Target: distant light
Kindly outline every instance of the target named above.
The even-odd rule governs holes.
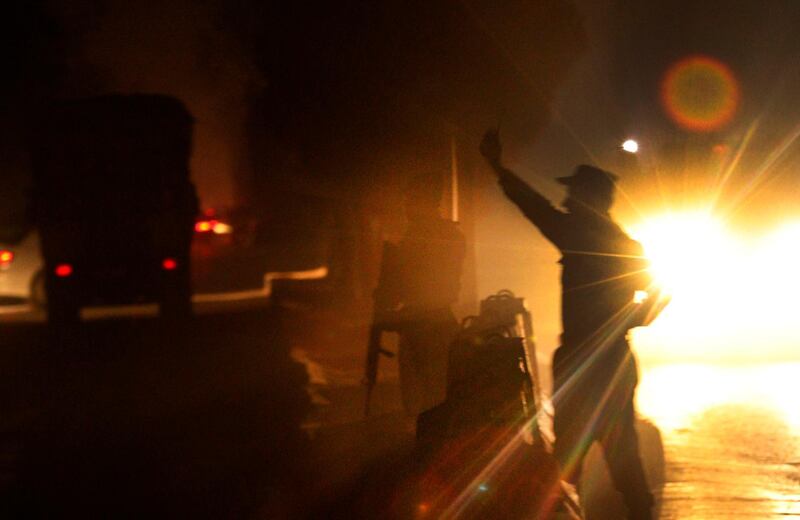
[[[226,234],[231,234],[233,230],[232,226],[223,222],[221,222],[215,219],[210,219],[208,220],[201,220],[195,223],[195,232],[200,233],[205,233],[212,232],[217,235]]]
[[[215,234],[231,234],[233,230],[232,226],[221,222],[214,221],[212,229]]]
[[[482,483],[478,486],[478,490],[481,492],[485,492],[489,489],[487,484],[486,483]]]
[[[178,263],[174,258],[168,257],[169,258],[165,258],[162,262],[162,268],[165,270],[171,271],[176,269],[178,267]]]
[[[14,258],[14,253],[9,250],[0,250],[0,265],[6,266],[12,262]]]
[[[71,276],[73,272],[73,268],[71,264],[66,263],[60,264],[55,267],[54,272],[56,276],[63,278]]]
[[[628,139],[621,146],[623,150],[629,153],[637,153],[639,148],[638,142],[632,139]]]
[[[216,221],[203,220],[203,221],[196,222],[195,227],[195,231],[199,233],[203,233],[211,231]]]
[[[640,304],[647,300],[649,296],[648,292],[643,290],[637,290],[634,294],[633,303],[636,304]]]
[[[430,511],[430,506],[428,503],[424,502],[419,504],[418,503],[417,509],[419,514],[424,515],[428,514]]]

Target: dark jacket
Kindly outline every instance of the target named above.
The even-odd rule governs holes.
[[[638,325],[634,316],[636,309],[633,303],[634,293],[638,290],[647,290],[651,283],[641,245],[632,239],[607,215],[577,216],[557,209],[545,198],[509,170],[501,172],[500,183],[506,194],[521,210],[526,217],[558,248],[562,255],[562,318],[563,328],[562,345],[569,350],[616,342],[624,339],[628,329]]]

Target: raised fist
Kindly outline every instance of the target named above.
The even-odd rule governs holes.
[[[491,165],[495,166],[500,164],[502,153],[502,146],[499,137],[499,131],[496,129],[490,129],[485,134],[480,144],[480,152]]]

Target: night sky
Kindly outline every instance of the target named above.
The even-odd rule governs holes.
[[[299,161],[306,173],[317,180],[333,178],[356,190],[362,187],[350,177],[363,176],[365,165],[425,140],[426,127],[448,125],[463,133],[475,133],[504,113],[521,140],[546,121],[546,108],[554,89],[586,42],[574,5],[562,1],[514,2],[501,11],[488,2],[384,2],[305,3],[302,7],[251,2],[145,2],[107,1],[25,3],[4,17],[4,61],[13,81],[4,85],[3,127],[17,134],[36,119],[36,112],[54,98],[84,96],[113,91],[161,91],[183,98],[198,119],[197,153],[205,156],[192,166],[205,197],[227,203],[252,196],[251,176],[280,177],[280,173],[263,165]],[[545,78],[532,95],[524,79],[535,75]]]
[[[204,158],[195,167],[197,177],[218,179],[213,190],[210,181],[202,181],[205,193],[219,190],[222,203],[250,197],[252,176],[275,176],[259,163],[276,161],[275,154],[299,157],[309,175],[346,181],[379,156],[417,145],[424,133],[408,127],[432,126],[433,119],[468,135],[497,120],[503,124],[509,141],[532,144],[545,125],[554,99],[558,98],[565,113],[580,111],[568,124],[595,156],[604,149],[605,140],[636,131],[659,151],[659,167],[680,176],[670,164],[703,157],[703,149],[719,143],[735,149],[754,120],[761,121],[752,149],[752,166],[795,126],[794,100],[800,80],[796,58],[799,44],[795,34],[800,6],[790,1],[632,2],[517,1],[498,6],[491,2],[314,2],[298,6],[247,1],[199,3],[177,0],[157,4],[109,0],[73,2],[27,2],[6,9],[2,24],[2,61],[7,72],[0,103],[5,150],[14,149],[35,115],[49,100],[114,91],[168,91],[190,104],[201,126],[197,150]],[[657,95],[666,70],[683,57],[706,54],[727,65],[738,80],[740,100],[734,119],[717,130],[699,133],[684,130],[667,117]],[[589,61],[591,70],[581,76],[581,64]],[[585,95],[570,100],[570,88]],[[4,162],[18,163],[7,150]],[[578,87],[562,87],[566,79]]]

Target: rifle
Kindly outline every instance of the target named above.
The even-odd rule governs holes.
[[[382,322],[382,317],[386,311],[391,310],[397,302],[397,289],[399,273],[397,269],[397,246],[389,242],[384,242],[383,245],[378,285],[373,293],[373,316],[369,334],[364,378],[363,382],[366,387],[365,418],[369,415],[370,405],[372,392],[376,383],[379,358],[381,354],[389,358],[394,357],[394,353],[383,348],[381,341],[383,332],[389,330],[386,324]]]

